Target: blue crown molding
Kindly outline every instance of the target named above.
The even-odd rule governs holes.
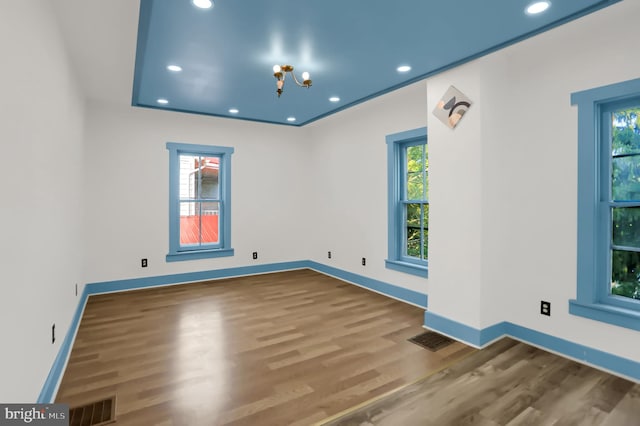
[[[143,51],[147,43],[152,12],[152,2],[144,0],[141,0],[138,26],[136,52],[133,81],[132,100],[132,105],[136,105],[139,97],[140,89],[140,84],[144,66],[144,54],[139,52]]]
[[[467,56],[443,66],[418,75],[412,78],[379,91],[344,104],[336,108],[314,116],[302,121],[294,123],[266,120],[255,118],[212,113],[145,104],[139,102],[139,88],[142,75],[142,64],[144,60],[145,49],[152,9],[150,0],[142,0],[141,4],[136,54],[132,101],[131,106],[217,117],[254,122],[297,127],[302,127],[355,106],[436,75],[490,54],[512,45],[593,13],[624,0],[604,0],[529,32],[502,42],[472,55]]]
[[[167,106],[160,106],[137,102],[137,100],[133,99],[131,104],[133,107],[137,107],[158,110],[162,111],[173,112],[219,118],[237,120],[258,123],[279,125],[293,127],[301,127],[309,123],[311,121],[297,122],[283,122],[246,117],[212,113],[209,112],[195,111]]]

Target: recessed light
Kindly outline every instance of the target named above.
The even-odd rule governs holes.
[[[545,11],[549,8],[551,4],[550,1],[536,1],[538,2],[531,3],[525,10],[526,14],[533,15],[541,13]]]
[[[232,114],[236,114],[239,113],[239,110],[235,108],[232,108],[227,111]]]
[[[170,65],[168,65],[167,68],[168,70],[174,72],[178,72],[182,71],[182,67],[178,65],[172,64]]]
[[[405,73],[411,70],[411,67],[407,65],[404,65],[397,67],[397,71],[401,73]]]
[[[296,121],[296,118],[292,116],[291,116],[287,118],[287,121],[292,122]]]
[[[210,0],[192,0],[192,2],[195,6],[199,8],[206,9],[213,7],[213,2]]]
[[[332,96],[334,97],[330,97],[329,100],[331,102],[339,102],[340,100],[340,98],[336,96]]]
[[[163,98],[159,98],[158,100],[157,98],[157,103],[165,105],[169,103],[169,101],[167,99]]]

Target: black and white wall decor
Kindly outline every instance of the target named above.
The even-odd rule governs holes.
[[[454,86],[450,86],[436,106],[433,112],[434,115],[446,125],[451,128],[455,128],[471,106],[471,100]]]

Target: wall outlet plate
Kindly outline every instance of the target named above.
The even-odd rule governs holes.
[[[550,302],[546,301],[541,301],[540,306],[540,313],[541,315],[550,316],[551,314],[551,309]]]
[[[257,252],[253,252],[252,254],[252,258],[255,260],[258,259],[258,254]]]
[[[366,258],[363,257],[362,260],[362,266],[366,266]]]
[[[141,267],[145,268],[146,267],[148,266],[148,260],[146,258],[142,258],[144,259],[141,259]]]

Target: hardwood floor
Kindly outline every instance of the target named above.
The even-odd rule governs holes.
[[[56,400],[74,407],[115,395],[117,425],[309,425],[419,379],[475,352],[472,348],[456,343],[438,352],[431,352],[406,340],[422,331],[423,310],[419,309],[309,270],[296,271],[94,296],[89,298]]]
[[[321,424],[325,425],[358,426],[382,425],[397,426],[496,425],[546,425],[569,426],[573,425],[632,426],[640,425],[640,385],[608,374],[510,339],[504,339],[442,371],[338,418]]]

